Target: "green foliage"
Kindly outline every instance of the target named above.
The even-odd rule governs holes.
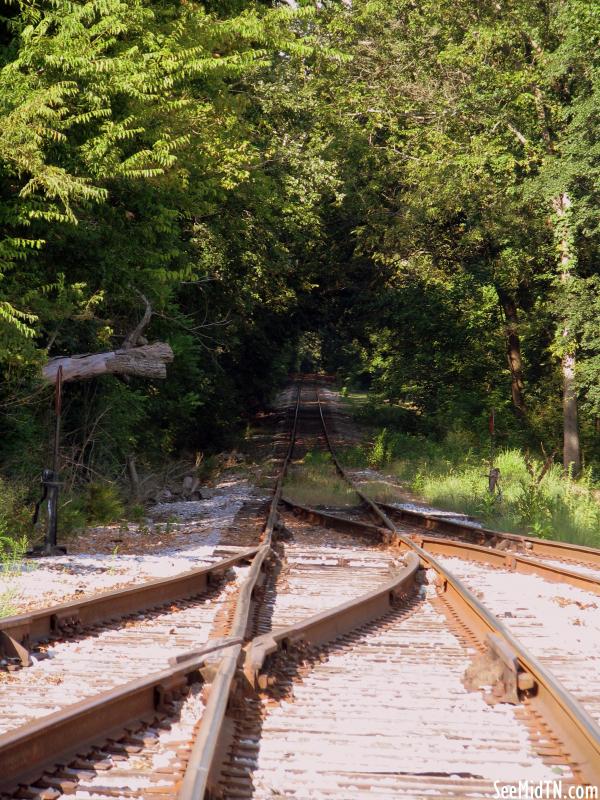
[[[17,613],[17,607],[14,601],[17,593],[15,588],[11,583],[11,579],[21,574],[24,568],[24,558],[29,545],[27,537],[23,536],[16,538],[2,533],[0,529],[0,618]]]
[[[338,475],[330,455],[324,451],[307,451],[301,463],[293,463],[289,469],[284,484],[284,496],[302,505],[339,507],[357,505],[358,497],[343,479]]]
[[[318,132],[290,139],[281,110],[289,102],[278,85],[280,71],[293,73],[316,52],[309,7],[293,10],[244,2],[224,4],[89,2],[16,3],[3,23],[6,35],[0,41],[0,216],[5,237],[0,243],[0,404],[10,411],[0,419],[1,465],[31,481],[47,460],[50,392],[40,391],[36,372],[48,356],[117,348],[140,319],[140,290],[150,299],[155,313],[147,335],[169,341],[177,355],[166,383],[99,381],[66,385],[62,469],[69,495],[99,476],[118,477],[126,455],[135,451],[146,468],[181,450],[223,446],[233,439],[244,407],[263,403],[289,366],[299,324],[289,325],[289,313],[307,279],[296,267],[302,252],[318,234],[322,188],[335,182],[334,171],[322,158]],[[87,511],[73,498],[63,513],[76,525]]]
[[[123,516],[124,510],[122,502],[117,489],[114,485],[97,483],[91,483],[87,485],[84,497],[84,508],[88,522],[93,523],[106,523],[113,522],[118,518]]]
[[[397,454],[387,462],[387,471],[406,484],[416,493],[436,507],[473,515],[490,527],[526,534],[569,541],[596,547],[600,546],[600,507],[589,477],[576,481],[563,477],[560,467],[556,463],[539,483],[531,476],[523,453],[515,449],[500,451],[494,463],[500,470],[501,496],[489,494],[488,487],[489,456],[476,449],[465,450],[463,446],[457,446],[456,437],[451,437],[446,443],[410,436],[399,436]],[[539,474],[542,463],[533,459],[534,473]]]
[[[353,53],[353,61],[338,68],[346,83],[338,86],[340,110],[353,109],[337,130],[351,156],[344,166],[346,197],[332,221],[346,264],[330,333],[331,362],[355,382],[372,387],[392,405],[412,408],[439,437],[454,426],[479,428],[493,406],[507,439],[552,447],[562,445],[559,358],[564,352],[577,352],[584,449],[597,459],[597,447],[590,423],[596,408],[598,316],[595,312],[598,242],[598,93],[600,20],[595,5],[588,0],[574,0],[545,8],[522,2],[502,6],[489,2],[356,2],[335,28]],[[506,349],[510,337],[521,362],[519,376],[507,370]],[[521,382],[522,406],[512,413],[510,379]],[[560,197],[568,198],[568,210],[560,216],[555,209]]]
[[[592,0],[571,0],[545,7],[520,0],[515,3],[384,0],[288,5],[240,0],[200,3],[31,1],[10,3],[0,24],[0,223],[0,468],[32,486],[49,455],[51,390],[40,387],[39,366],[50,356],[117,349],[141,319],[143,292],[154,311],[146,337],[170,342],[176,355],[166,382],[107,379],[66,385],[61,463],[68,501],[62,516],[76,525],[89,516],[84,487],[122,479],[125,459],[134,452],[141,470],[150,471],[181,451],[209,452],[232,444],[252,410],[264,404],[290,368],[325,368],[378,396],[361,411],[361,421],[385,428],[369,457],[377,466],[396,462],[415,445],[392,432],[432,433],[456,453],[484,446],[487,416],[494,407],[501,445],[561,447],[560,356],[576,355],[582,441],[588,463],[600,461],[595,419],[600,414],[598,313],[600,18]],[[524,517],[545,518],[533,493],[522,498]]]
[[[23,561],[29,545],[27,537],[14,538],[0,534],[0,572],[3,579],[9,578],[20,574],[23,568]]]
[[[22,485],[0,478],[0,536],[4,545],[8,541],[15,543],[22,542],[28,530],[31,517],[31,508],[26,506],[26,491]]]

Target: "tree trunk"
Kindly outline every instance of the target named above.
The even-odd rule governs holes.
[[[505,316],[505,325],[506,345],[508,364],[511,376],[511,389],[513,406],[520,415],[524,415],[525,411],[523,368],[518,330],[518,315],[515,301],[504,290],[497,288],[498,297]]]
[[[565,342],[565,348],[561,361],[563,384],[563,465],[565,472],[577,476],[581,469],[581,462],[578,420],[577,397],[575,387],[575,379],[576,353],[575,344],[569,342],[571,335],[569,320],[565,318],[562,328],[562,337]],[[573,257],[568,217],[568,213],[571,203],[568,194],[562,193],[554,199],[553,206],[557,220],[556,229],[556,236],[559,255],[560,275],[561,286],[567,291],[572,274]]]
[[[166,364],[173,361],[174,355],[170,346],[165,343],[157,342],[152,344],[126,349],[121,349],[110,352],[54,358],[45,365],[42,370],[42,375],[45,380],[51,383],[55,382],[58,368],[62,366],[63,370],[63,381],[89,378],[104,374],[113,374],[128,375],[151,379],[166,379]]]

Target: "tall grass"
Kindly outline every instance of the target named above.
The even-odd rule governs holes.
[[[23,487],[0,478],[0,618],[16,613],[17,608],[14,602],[17,591],[13,581],[25,568],[25,554],[29,545],[28,539],[25,532],[30,524],[31,509],[25,502],[25,492]]]
[[[0,618],[17,613],[17,608],[14,601],[17,591],[11,580],[22,573],[24,567],[24,559],[28,546],[27,537],[14,538],[4,535],[0,535]]]
[[[541,461],[527,458],[523,452],[515,448],[502,450],[495,458],[495,464],[500,470],[500,495],[491,495],[488,490],[489,455],[480,450],[468,431],[452,430],[442,442],[385,428],[377,433],[371,447],[365,451],[367,464],[374,468],[383,468],[428,502],[438,507],[473,515],[491,527],[592,546],[600,547],[600,507],[589,471],[576,481],[563,476],[561,465],[553,464],[539,483],[537,477],[541,471]]]
[[[284,496],[301,505],[342,507],[356,505],[360,500],[355,493],[337,473],[329,453],[318,451],[309,451],[300,462],[296,462],[290,466],[284,485]]]

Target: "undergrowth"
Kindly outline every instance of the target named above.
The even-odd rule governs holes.
[[[494,465],[500,469],[500,494],[491,494],[488,490],[489,455],[480,450],[468,431],[452,430],[441,443],[428,438],[383,428],[377,433],[370,447],[364,449],[364,466],[385,470],[426,501],[438,507],[472,515],[491,527],[548,538],[555,538],[596,547],[600,546],[600,505],[595,495],[590,471],[586,471],[577,481],[564,477],[561,465],[553,463],[540,480],[542,462],[515,448],[501,450],[495,457]],[[350,453],[350,460],[356,467],[357,453]]]
[[[78,491],[66,497],[61,498],[59,508],[59,526],[62,534],[68,536],[77,530],[85,528],[87,525],[106,524],[116,521],[124,516],[125,510],[118,487],[111,482],[89,482]]]
[[[302,460],[291,465],[288,471],[284,485],[284,496],[301,505],[318,506],[331,506],[335,507],[356,505],[359,501],[358,497],[355,493],[337,473],[330,454],[320,451],[309,451]]]
[[[20,575],[25,567],[25,554],[29,545],[27,537],[12,538],[4,534],[0,534],[0,618],[15,614],[18,609],[14,602],[17,592],[16,588],[11,580]]]

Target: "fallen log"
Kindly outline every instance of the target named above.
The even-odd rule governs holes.
[[[166,379],[166,364],[173,361],[174,355],[169,344],[162,342],[156,342],[151,344],[106,352],[53,358],[45,364],[42,370],[42,376],[48,383],[55,383],[58,370],[62,366],[62,381],[85,379],[105,374],[127,375],[149,379]]]

